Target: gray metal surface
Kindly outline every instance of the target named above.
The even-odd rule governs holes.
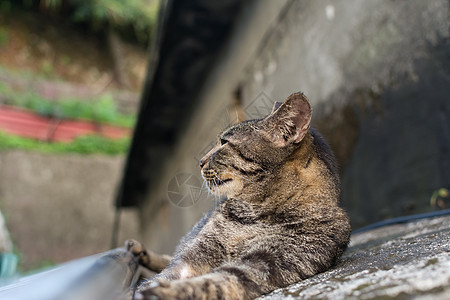
[[[138,275],[138,265],[134,257],[128,252],[123,249],[116,249],[105,253],[76,260],[36,274],[24,277],[8,282],[2,282],[6,285],[0,286],[0,299],[17,300],[34,299],[38,300],[63,299],[71,300],[80,299],[86,300],[93,299],[116,299],[123,298],[130,286],[133,286]]]

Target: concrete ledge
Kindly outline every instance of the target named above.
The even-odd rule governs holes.
[[[404,224],[392,225],[353,235],[350,246],[336,267],[328,271],[260,298],[261,299],[401,299],[450,299],[450,215],[427,219]]]

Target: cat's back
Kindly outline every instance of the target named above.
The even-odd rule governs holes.
[[[322,161],[335,179],[339,181],[339,175],[338,164],[334,154],[329,145],[321,134],[314,128],[310,128],[310,132],[313,139],[313,150],[317,155],[318,159]]]

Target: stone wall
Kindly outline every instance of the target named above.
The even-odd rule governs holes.
[[[84,155],[72,154],[50,155],[31,152],[15,151],[0,152],[0,209],[5,217],[7,226],[16,249],[20,255],[22,269],[32,269],[47,263],[57,263],[105,251],[110,248],[114,214],[113,200],[122,169],[124,156]],[[120,243],[131,237],[139,238],[137,211],[124,211],[119,234]]]
[[[449,1],[353,1],[336,1],[292,1],[287,4],[277,23],[268,33],[257,54],[248,64],[241,85],[243,106],[266,106],[267,99],[282,101],[292,92],[303,91],[311,100],[314,110],[314,125],[326,136],[340,161],[344,204],[347,208],[356,227],[384,218],[432,210],[429,199],[434,190],[450,186],[450,88]]]

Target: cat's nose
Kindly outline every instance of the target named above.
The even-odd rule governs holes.
[[[201,159],[199,163],[201,169],[202,168],[203,168],[206,162],[204,159]]]

